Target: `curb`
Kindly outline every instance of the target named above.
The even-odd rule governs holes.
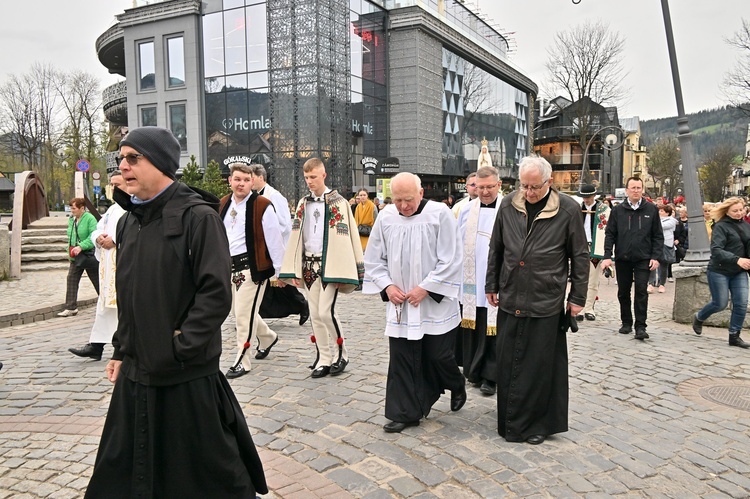
[[[57,313],[61,312],[64,308],[64,304],[50,306],[30,311],[0,315],[0,329],[18,325],[29,324],[34,322],[47,320],[57,317]],[[98,298],[93,298],[78,300],[78,309],[85,309],[96,305]]]

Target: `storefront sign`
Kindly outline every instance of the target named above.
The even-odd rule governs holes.
[[[271,128],[271,122],[270,118],[266,118],[262,115],[258,118],[251,119],[239,118],[227,118],[222,121],[222,125],[228,130],[240,131],[243,130],[263,130]]]
[[[361,159],[361,163],[363,167],[363,173],[367,175],[373,175],[376,173],[376,169],[378,165],[378,161],[375,157],[366,156]]]
[[[228,167],[230,164],[235,163],[242,163],[248,165],[253,164],[252,159],[246,156],[230,156],[223,161],[223,165]]]
[[[377,174],[395,174],[400,172],[400,167],[399,158],[387,158],[381,161],[377,169]]]

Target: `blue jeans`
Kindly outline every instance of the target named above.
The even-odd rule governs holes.
[[[707,278],[712,300],[696,314],[697,320],[704,321],[713,314],[723,310],[727,307],[729,296],[731,293],[732,303],[732,310],[729,328],[729,333],[736,333],[740,332],[746,315],[746,311],[748,300],[748,274],[744,271],[730,277],[725,275],[707,270]]]

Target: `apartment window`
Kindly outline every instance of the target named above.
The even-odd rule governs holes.
[[[140,90],[143,91],[155,90],[155,69],[154,46],[154,41],[149,41],[147,42],[142,42],[138,44],[139,64]]]
[[[172,104],[168,105],[169,117],[169,127],[173,134],[178,140],[183,151],[187,150],[186,110],[186,107],[184,103],[179,104]]]
[[[182,36],[172,37],[167,39],[168,78],[168,87],[183,87],[185,84],[185,68],[184,45],[184,39]]]
[[[157,126],[157,110],[156,106],[149,106],[147,107],[142,107],[140,110],[140,126]]]

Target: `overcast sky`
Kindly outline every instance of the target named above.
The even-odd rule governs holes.
[[[629,101],[619,105],[620,117],[637,115],[644,119],[677,115],[671,77],[660,0],[583,0],[576,6],[569,0],[473,0],[491,18],[515,38],[517,49],[511,61],[540,86],[544,87],[544,64],[547,58],[546,50],[556,32],[586,20],[603,20],[626,38],[625,68],[629,71],[627,86],[631,89]],[[120,77],[108,74],[96,57],[95,40],[114,23],[114,16],[132,6],[132,0],[68,0],[64,2],[49,0],[3,2],[4,23],[0,35],[0,81],[4,81],[8,73],[26,73],[34,62],[48,62],[61,69],[82,69],[98,76],[104,87],[116,82]],[[686,111],[693,112],[725,104],[718,87],[725,72],[734,65],[738,52],[723,41],[741,28],[741,18],[750,19],[750,0],[673,0],[670,4]]]
[[[605,22],[626,39],[626,52],[623,63],[629,75],[625,83],[630,89],[630,99],[618,105],[619,117],[638,116],[642,119],[676,116],[677,110],[668,54],[664,24],[660,0],[581,0],[580,4],[574,5],[571,0],[475,0],[481,10],[515,38],[517,50],[512,56],[512,62],[540,86],[540,94],[545,82],[545,63],[547,59],[547,48],[551,45],[555,33],[587,20]],[[670,9],[686,113],[713,108],[725,104],[719,87],[724,75],[734,64],[739,53],[723,41],[741,28],[741,18],[750,19],[750,0],[671,0]]]

